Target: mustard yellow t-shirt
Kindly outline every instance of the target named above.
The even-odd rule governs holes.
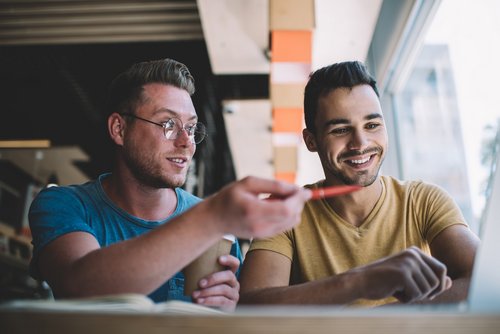
[[[439,187],[418,181],[402,182],[387,176],[381,176],[383,188],[381,196],[372,211],[359,227],[349,224],[330,207],[325,200],[308,201],[303,210],[301,223],[293,229],[271,238],[253,241],[248,252],[258,249],[270,250],[288,257],[292,262],[290,277],[290,285],[317,280],[344,272],[352,268],[364,265],[415,245],[430,255],[430,244],[435,237],[447,227],[457,224],[467,225],[458,207],[448,194]],[[367,306],[374,306],[396,301],[392,298],[377,301],[361,300],[353,304]],[[317,188],[323,181],[306,187]]]

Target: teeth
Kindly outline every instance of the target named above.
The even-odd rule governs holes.
[[[178,159],[172,158],[174,159],[168,159],[176,163],[182,163],[185,161],[182,159]]]
[[[359,160],[350,160],[351,163],[356,164],[362,164],[368,162],[370,159],[370,157],[367,158]]]

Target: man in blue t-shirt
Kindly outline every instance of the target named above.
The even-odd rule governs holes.
[[[186,66],[170,59],[135,64],[112,82],[108,100],[108,132],[116,147],[115,165],[112,173],[103,174],[96,180],[80,185],[47,188],[38,195],[32,204],[29,216],[33,237],[34,255],[31,264],[32,275],[49,283],[56,298],[80,297],[119,293],[146,293],[156,302],[174,299],[184,299],[182,268],[228,233],[244,238],[269,236],[291,228],[298,223],[303,204],[310,198],[310,190],[281,182],[249,177],[229,185],[203,201],[181,189],[197,145],[206,137],[206,128],[199,122],[191,98],[194,91],[194,80]],[[207,276],[199,281],[199,288],[188,297],[198,304],[218,307],[224,310],[234,310],[239,298],[239,285],[236,275],[242,257],[237,243],[233,247],[230,255],[219,257],[219,263],[228,269]],[[277,199],[270,201],[259,199],[262,193],[270,194]]]

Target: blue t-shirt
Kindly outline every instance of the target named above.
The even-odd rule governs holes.
[[[41,250],[53,240],[67,233],[79,231],[93,234],[102,248],[117,242],[127,240],[152,230],[199,203],[201,199],[179,188],[175,188],[178,202],[174,213],[163,221],[146,221],[129,214],[114,204],[105,193],[102,187],[102,180],[111,174],[103,174],[96,180],[79,185],[46,188],[37,195],[30,208],[29,217],[30,226],[33,238],[33,256],[30,266],[31,275],[36,278],[40,278],[37,262]],[[156,302],[171,300],[190,300],[190,296],[183,296],[184,278],[181,271],[168,280],[160,287],[148,296]],[[235,242],[230,252],[242,262],[242,257],[238,242]]]

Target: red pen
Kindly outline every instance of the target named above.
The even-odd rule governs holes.
[[[341,186],[333,186],[315,189],[312,189],[312,195],[311,199],[314,200],[329,197],[341,195],[353,192],[358,190],[362,188],[361,186],[355,185],[345,185]]]

